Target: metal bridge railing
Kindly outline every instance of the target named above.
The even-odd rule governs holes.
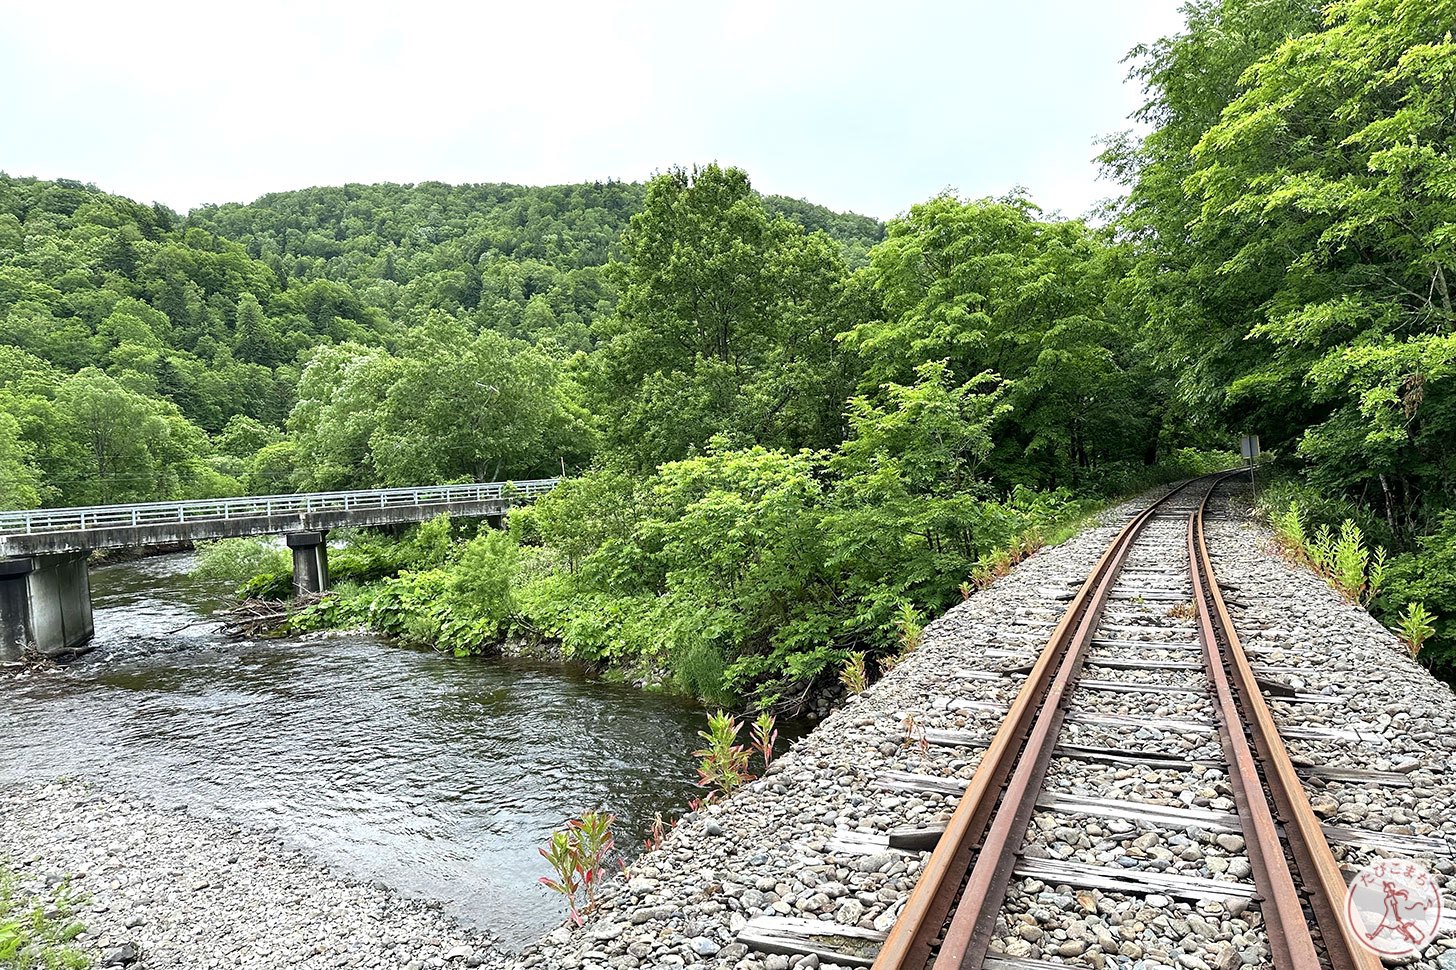
[[[184,523],[303,514],[315,512],[399,508],[534,497],[548,492],[559,482],[558,478],[520,482],[501,482],[409,488],[397,488],[262,496],[74,508],[41,509],[0,512],[0,535],[28,534],[175,523]]]

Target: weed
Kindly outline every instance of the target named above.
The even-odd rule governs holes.
[[[1423,602],[1409,602],[1405,611],[1399,615],[1399,638],[1405,644],[1412,658],[1417,657],[1425,641],[1435,634],[1434,622],[1436,617],[1428,611]]]
[[[607,858],[615,844],[611,829],[616,817],[612,814],[594,810],[582,813],[582,817],[568,821],[566,828],[553,832],[545,848],[537,849],[552,867],[555,876],[540,876],[540,883],[566,897],[572,921],[581,926],[583,911],[594,905],[596,891],[606,870]],[[578,908],[578,893],[585,893],[585,907]]]
[[[754,777],[749,772],[749,750],[737,742],[741,727],[737,719],[724,711],[708,714],[708,730],[697,733],[706,743],[705,747],[691,753],[700,760],[698,785],[717,789],[715,795],[726,797]]]
[[[865,653],[858,651],[852,651],[844,663],[839,674],[839,679],[850,695],[859,695],[867,689],[868,684],[867,673],[865,665]]]
[[[972,568],[969,583],[964,583],[960,586],[963,597],[968,597],[971,591],[986,588],[997,579],[1007,575],[1014,567],[1046,546],[1047,538],[1040,528],[1033,526],[1027,529],[1008,546],[981,557]]]
[[[1357,603],[1362,600],[1366,584],[1366,573],[1370,558],[1370,551],[1366,548],[1360,528],[1352,521],[1347,519],[1342,524],[1333,551],[1333,577],[1337,586],[1346,597]]]
[[[919,748],[922,756],[928,755],[929,745],[926,732],[924,727],[914,713],[907,713],[902,722],[902,727],[904,731],[904,740],[901,747],[909,747],[914,746]]]
[[[62,885],[49,901],[18,894],[14,878],[6,869],[0,867],[0,966],[8,967],[43,968],[47,970],[78,970],[89,965],[85,957],[72,943],[86,928],[71,918],[75,904],[66,885]]]
[[[1361,529],[1352,519],[1344,519],[1337,534],[1328,524],[1322,524],[1310,536],[1305,525],[1303,511],[1297,503],[1291,502],[1287,509],[1269,514],[1279,547],[1288,558],[1311,568],[1351,603],[1368,605],[1384,583],[1388,566],[1386,553],[1383,547],[1368,548]]]
[[[902,658],[898,655],[888,655],[881,657],[878,661],[878,666],[880,677],[886,676],[898,666]]]
[[[1388,562],[1385,547],[1377,547],[1371,560],[1365,592],[1365,601],[1367,605],[1376,596],[1384,584],[1388,569]]]
[[[922,642],[924,629],[920,614],[908,603],[902,603],[896,622],[899,632],[899,637],[901,645],[901,655],[911,652],[918,648]]]
[[[753,749],[759,753],[766,771],[772,761],[774,754],[774,749],[778,736],[775,717],[767,711],[759,714],[752,725],[751,734],[751,741]]]
[[[1194,619],[1197,615],[1196,605],[1192,602],[1176,604],[1167,611],[1166,616],[1178,619]]]
[[[1287,555],[1296,558],[1305,558],[1307,542],[1302,510],[1296,502],[1291,501],[1287,509],[1270,514],[1270,520],[1278,541]]]
[[[665,840],[667,833],[673,828],[675,823],[669,823],[661,812],[655,812],[648,836],[644,841],[644,851],[651,851],[661,846]]]

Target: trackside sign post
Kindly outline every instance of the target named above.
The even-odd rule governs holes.
[[[1259,435],[1255,434],[1244,434],[1241,439],[1240,449],[1242,457],[1249,465],[1251,488],[1254,492],[1255,501],[1257,501],[1257,496],[1255,480],[1255,465],[1257,457],[1261,454]]]

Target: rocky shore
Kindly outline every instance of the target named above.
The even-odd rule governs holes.
[[[497,967],[503,965],[489,934],[461,928],[434,904],[404,899],[384,886],[365,884],[337,875],[271,833],[197,817],[184,810],[156,806],[99,785],[75,781],[11,784],[0,790],[0,856],[16,876],[21,891],[49,900],[63,884],[75,904],[75,915],[88,929],[76,942],[97,967],[136,967],[148,970],[210,970],[214,968],[396,968]]]

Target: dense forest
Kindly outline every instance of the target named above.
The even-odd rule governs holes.
[[[1111,496],[1217,464],[1239,431],[1258,431],[1312,524],[1353,519],[1392,554],[1377,614],[1421,600],[1440,618],[1424,657],[1450,676],[1456,660],[1456,408],[1449,387],[1456,351],[1448,267],[1456,271],[1455,2],[1197,0],[1182,33],[1135,50],[1128,63],[1145,88],[1147,135],[1109,137],[1101,163],[1126,193],[1090,221],[1045,213],[1025,191],[998,198],[933,197],[888,224],[754,191],[745,172],[715,165],[663,173],[646,182],[556,186],[352,185],[287,192],[181,215],[74,183],[0,178],[0,507],[569,475],[567,483],[498,533],[442,522],[399,542],[362,536],[338,562],[339,588],[300,622],[360,623],[470,652],[510,636],[552,640],[571,656],[676,680],[699,695],[784,700],[855,655],[887,659],[915,639],[920,624]]]

